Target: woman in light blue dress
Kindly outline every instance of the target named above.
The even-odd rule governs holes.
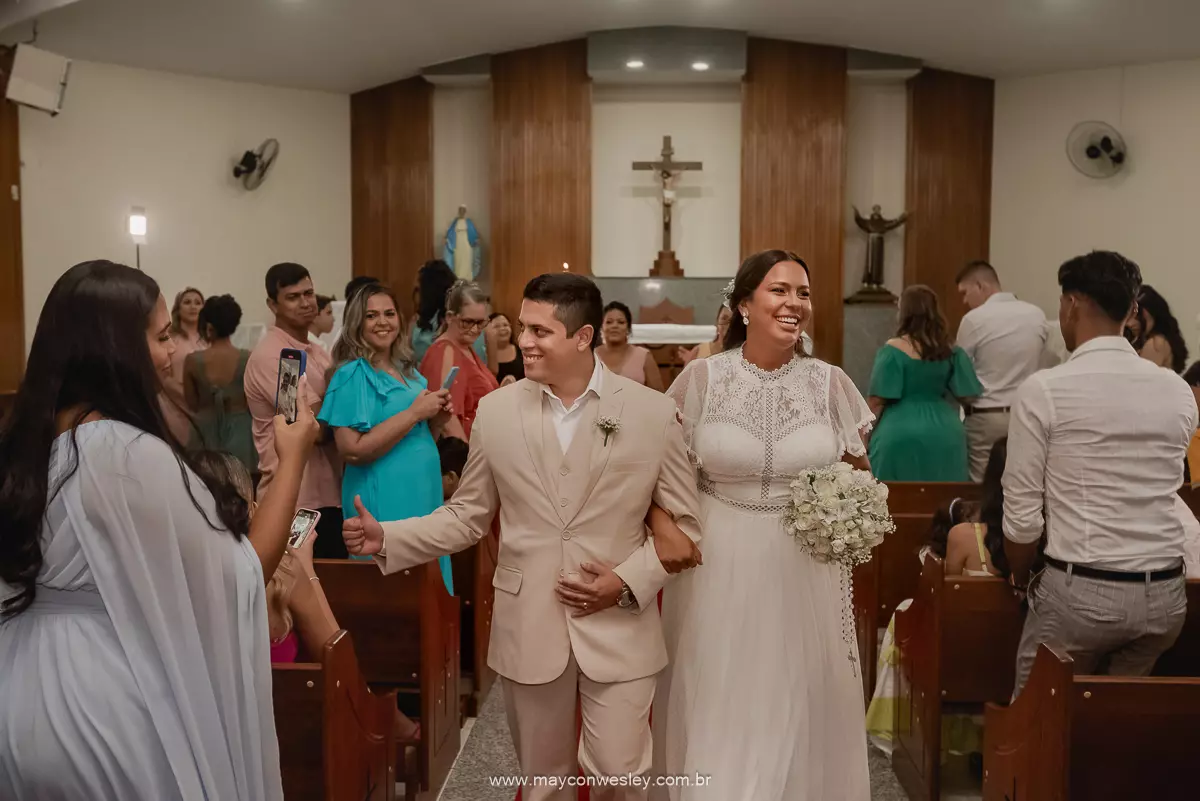
[[[356,499],[377,519],[398,520],[427,515],[443,504],[441,472],[435,438],[452,415],[448,390],[429,391],[413,360],[413,352],[401,334],[403,326],[394,294],[380,284],[371,284],[357,292],[346,306],[344,327],[332,353],[336,368],[325,394],[319,419],[333,428],[338,451],[346,465],[342,483],[343,513],[347,519],[360,515],[355,506]],[[448,556],[438,559],[446,588],[453,595],[451,564]]]
[[[58,279],[45,304],[31,348],[28,370],[0,439],[0,797],[8,801],[54,799],[282,801],[283,796],[272,706],[269,640],[263,576],[272,574],[283,553],[303,468],[320,428],[310,414],[291,426],[275,421],[281,472],[250,526],[247,504],[235,487],[198,468],[168,430],[157,401],[175,349],[167,307],[153,278],[124,266],[98,260],[77,265]]]

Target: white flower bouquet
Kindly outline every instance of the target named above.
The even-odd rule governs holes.
[[[842,461],[828,466],[805,471],[791,485],[791,497],[784,515],[785,525],[803,549],[820,562],[836,562],[848,568],[868,562],[873,548],[896,529],[887,509],[888,488],[866,471],[857,470]]]

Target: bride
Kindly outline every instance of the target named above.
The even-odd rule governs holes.
[[[652,797],[680,801],[864,801],[870,797],[862,689],[856,666],[840,566],[816,562],[796,544],[781,522],[790,484],[801,471],[845,460],[858,467],[868,468],[862,434],[874,420],[858,390],[840,369],[797,352],[797,341],[812,317],[808,267],[794,254],[773,249],[748,257],[733,280],[729,306],[734,312],[722,354],[691,362],[669,390],[681,410],[685,439],[698,469],[705,566],[681,575],[663,591],[663,622],[671,662],[659,680],[654,706],[655,774],[708,777],[706,786],[656,788]]]

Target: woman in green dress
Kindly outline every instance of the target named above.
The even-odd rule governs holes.
[[[898,333],[878,351],[871,376],[868,403],[879,420],[869,442],[870,463],[877,478],[886,481],[969,481],[967,447],[959,406],[980,394],[983,389],[965,352],[953,345],[945,318],[940,311],[937,295],[927,286],[913,285],[901,295]]]

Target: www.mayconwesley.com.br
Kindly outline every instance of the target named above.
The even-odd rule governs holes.
[[[555,789],[574,787],[631,787],[638,788],[661,787],[707,787],[710,781],[710,776],[698,774],[689,775],[648,776],[633,774],[627,774],[618,776],[495,776],[489,777],[489,785],[495,787],[547,787]]]

